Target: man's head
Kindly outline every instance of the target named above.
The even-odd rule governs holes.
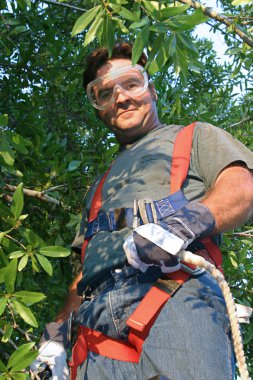
[[[155,102],[157,97],[153,84],[148,82],[148,77],[143,68],[147,62],[147,58],[143,52],[136,66],[132,67],[132,45],[125,43],[115,45],[110,60],[107,48],[96,49],[92,54],[87,57],[87,66],[83,78],[83,85],[92,103],[98,110],[98,114],[102,121],[114,132],[116,137],[121,144],[129,142],[145,134],[150,130],[160,124],[157,115]]]

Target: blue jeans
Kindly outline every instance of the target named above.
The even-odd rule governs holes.
[[[139,364],[110,359],[90,352],[87,359],[79,369],[77,379],[82,380],[146,380],[158,375],[162,375],[171,380],[234,380],[234,357],[230,334],[230,326],[223,297],[215,280],[208,273],[203,273],[198,276],[187,281],[165,305],[156,320],[144,344]],[[158,268],[151,268],[144,274],[131,267],[126,267],[121,270],[112,270],[112,275],[104,284],[97,289],[92,300],[83,303],[80,308],[78,317],[80,324],[90,327],[114,338],[127,339],[128,331],[125,321],[132,313],[160,273]]]

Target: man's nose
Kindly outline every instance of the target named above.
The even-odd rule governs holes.
[[[122,88],[121,86],[117,85],[116,85],[114,89],[115,103],[121,103],[127,101],[130,97]]]

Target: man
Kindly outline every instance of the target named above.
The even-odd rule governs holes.
[[[73,283],[68,303],[58,317],[58,323],[66,320],[71,310],[79,307],[80,297],[76,296],[76,290],[85,299],[78,311],[77,319],[79,324],[109,337],[125,341],[129,339],[129,329],[126,322],[155,281],[164,273],[176,271],[181,267],[176,256],[181,249],[189,248],[198,254],[203,253],[212,261],[199,239],[210,235],[219,243],[219,233],[240,225],[250,217],[253,207],[253,156],[251,152],[227,133],[208,124],[197,123],[194,131],[189,170],[186,180],[183,184],[179,203],[175,202],[175,208],[167,199],[170,194],[171,179],[170,174],[173,147],[176,136],[183,127],[174,125],[162,125],[158,119],[156,107],[157,94],[145,71],[146,56],[142,54],[136,67],[131,62],[132,47],[127,43],[116,44],[109,60],[107,49],[98,49],[87,58],[87,66],[84,76],[84,87],[91,102],[97,111],[97,115],[115,135],[120,145],[120,151],[102,182],[100,176],[95,182],[87,198],[87,207],[79,231],[73,244],[73,249],[80,252],[86,234],[85,254],[83,272]],[[226,308],[219,287],[209,274],[194,269],[192,275],[163,307],[159,313],[143,345],[139,361],[135,362],[114,359],[89,351],[87,359],[79,367],[76,379],[118,379],[149,379],[160,374],[170,379],[218,380],[232,379],[234,375],[234,359]],[[50,364],[55,379],[67,379],[67,369],[63,364],[66,356],[64,350],[49,331],[50,342],[43,345],[39,359]],[[98,187],[102,198],[100,210],[97,217],[87,225],[87,215],[93,213],[91,204]],[[156,220],[156,211],[161,199],[166,215]],[[146,203],[150,204],[151,215],[147,215]],[[176,209],[170,214],[169,206]],[[123,222],[119,217],[124,210]],[[114,221],[115,226],[108,225]]]

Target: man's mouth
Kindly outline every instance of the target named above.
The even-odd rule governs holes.
[[[137,110],[134,108],[132,109],[121,110],[120,112],[119,112],[117,117],[119,117],[123,115],[124,114],[135,111]]]

